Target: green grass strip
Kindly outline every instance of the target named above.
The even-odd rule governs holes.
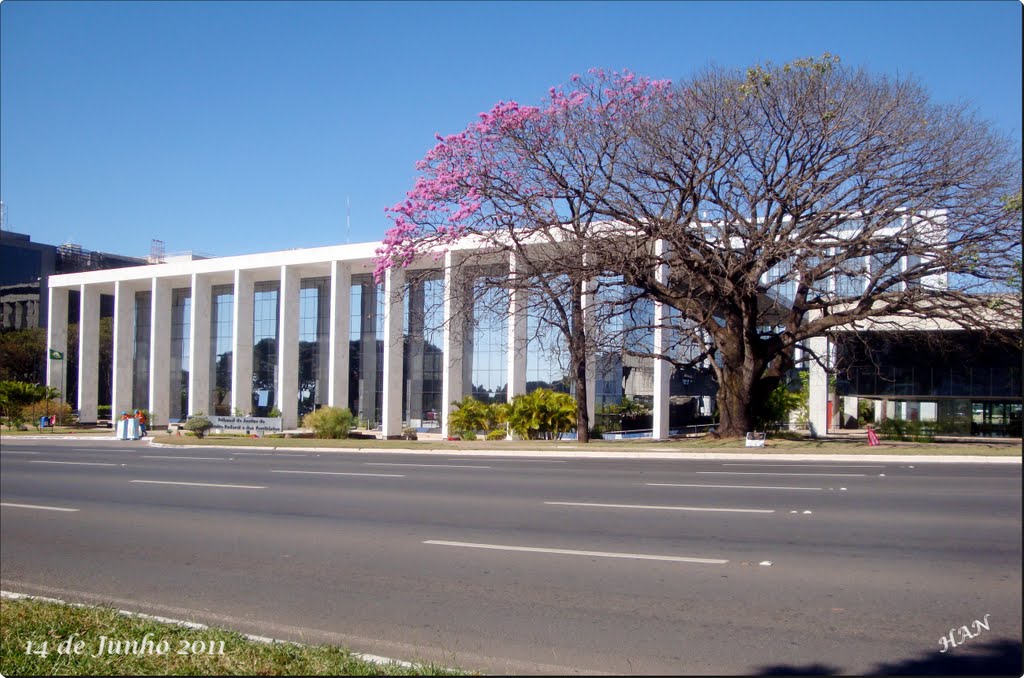
[[[430,664],[409,666],[396,663],[376,663],[359,657],[348,650],[328,645],[309,646],[285,642],[266,643],[252,640],[239,633],[211,628],[198,629],[130,616],[106,607],[82,607],[40,600],[0,598],[0,674],[7,676],[30,675],[233,675],[466,675],[456,671]]]

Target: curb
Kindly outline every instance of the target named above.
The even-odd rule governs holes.
[[[176,625],[195,630],[206,630],[210,629],[209,625],[126,610],[117,609],[117,613],[128,617]],[[0,590],[0,598],[12,600],[36,600],[81,608],[100,609],[100,606],[77,603],[72,603],[59,599]],[[376,655],[351,652],[353,657],[379,665],[394,665],[406,668],[417,668],[417,665],[410,662],[383,657]],[[273,644],[278,643],[302,646],[306,645],[292,641],[283,640],[243,633],[238,634],[252,641],[267,644]]]
[[[687,460],[706,460],[710,461],[733,460],[805,461],[810,460],[839,461],[872,461],[891,462],[912,461],[916,463],[967,463],[1022,464],[1022,456],[996,456],[948,455],[823,454],[773,453],[670,452],[658,451],[639,452],[516,450],[495,451],[483,450],[429,450],[409,448],[336,448],[260,446],[256,449],[282,452],[357,453],[369,454],[380,453],[443,456],[512,457],[532,457],[570,459],[586,459]],[[191,445],[165,444],[150,440],[149,445],[153,447],[168,448],[237,450],[242,446],[220,445]]]

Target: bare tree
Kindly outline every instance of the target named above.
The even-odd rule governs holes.
[[[1001,293],[1020,254],[1021,218],[1005,209],[1004,197],[1020,191],[1020,149],[963,106],[934,105],[920,85],[842,67],[832,55],[781,66],[757,66],[742,74],[714,68],[680,84],[637,116],[621,122],[632,140],[606,168],[611,191],[587,193],[588,208],[626,227],[633,247],[604,247],[600,267],[620,271],[646,295],[677,310],[697,338],[706,338],[719,385],[718,400],[723,435],[740,435],[749,429],[758,382],[780,378],[794,363],[797,347],[838,328],[865,326],[900,328],[917,319],[941,319],[970,330],[1020,325],[1020,303]],[[667,264],[668,277],[660,281],[654,271]],[[656,254],[653,242],[663,240],[665,255]]]

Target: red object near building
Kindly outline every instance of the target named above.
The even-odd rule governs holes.
[[[869,446],[879,446],[879,438],[873,428],[869,428],[867,432],[868,439],[869,443]]]

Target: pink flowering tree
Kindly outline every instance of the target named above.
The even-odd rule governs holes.
[[[593,209],[593,194],[609,189],[615,175],[606,169],[630,142],[623,124],[669,91],[668,82],[657,82],[628,73],[606,73],[596,69],[584,77],[574,76],[566,87],[551,87],[546,101],[539,107],[501,101],[460,133],[437,137],[437,143],[417,165],[420,175],[404,200],[386,210],[393,222],[377,254],[375,274],[379,280],[389,268],[407,267],[424,256],[440,259],[446,251],[470,240],[479,252],[496,252],[515,256],[515,275],[489,278],[488,284],[528,295],[533,309],[563,336],[569,355],[569,371],[577,402],[577,439],[589,441],[587,357],[594,352],[598,324],[592,316],[599,311],[584,285],[600,276],[601,215]],[[471,255],[464,260],[467,270],[475,265]]]

